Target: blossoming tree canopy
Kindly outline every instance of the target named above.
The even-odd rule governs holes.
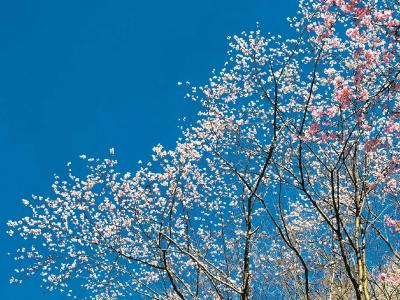
[[[288,20],[293,33],[290,37],[266,36],[257,30],[228,38],[230,50],[224,68],[213,74],[207,85],[196,87],[186,84],[187,96],[202,105],[196,122],[184,130],[174,149],[165,149],[161,144],[153,148],[153,159],[134,173],[119,174],[113,148],[106,160],[81,157],[87,164],[86,176],[75,176],[70,165],[68,178],[55,178],[53,195],[22,201],[31,213],[22,219],[9,222],[9,234],[23,238],[15,257],[20,267],[10,281],[19,283],[28,276],[41,276],[46,289],[63,291],[74,297],[74,288],[85,289],[88,299],[117,299],[137,295],[153,299],[361,299],[398,299],[400,295],[399,218],[400,132],[400,3],[395,0],[305,0],[299,2],[298,14]]]

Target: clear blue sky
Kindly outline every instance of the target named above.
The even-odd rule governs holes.
[[[33,280],[21,286],[11,286],[7,283],[15,263],[5,254],[17,247],[17,239],[7,239],[5,221],[23,216],[27,213],[20,201],[32,194],[49,195],[53,173],[62,173],[68,160],[76,161],[79,154],[83,153],[95,156],[104,156],[110,147],[115,147],[121,166],[127,170],[139,160],[148,160],[151,148],[158,143],[173,145],[177,135],[178,118],[195,113],[193,105],[183,98],[183,90],[176,85],[177,81],[189,81],[199,84],[205,83],[212,68],[220,69],[226,57],[227,43],[226,36],[255,28],[258,20],[262,30],[285,34],[287,28],[286,17],[294,14],[298,1],[282,0],[262,0],[140,1],[136,0],[98,1],[13,0],[0,2],[0,157],[2,161],[0,175],[0,299],[8,300],[31,299],[65,299],[60,295],[43,292],[39,287],[39,280]]]

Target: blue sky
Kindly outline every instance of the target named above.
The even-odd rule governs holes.
[[[65,299],[60,295],[43,292],[39,287],[39,281],[32,280],[21,286],[11,286],[7,283],[15,263],[5,254],[18,246],[18,240],[7,238],[5,221],[23,216],[27,213],[20,200],[34,194],[49,195],[53,173],[63,173],[67,161],[77,161],[78,155],[82,153],[100,157],[106,155],[110,147],[115,147],[121,166],[125,169],[133,168],[138,160],[148,160],[153,146],[159,143],[172,146],[178,135],[178,118],[196,113],[193,104],[183,98],[184,91],[175,84],[179,81],[189,81],[196,85],[205,83],[212,69],[222,67],[227,47],[226,36],[254,29],[258,20],[262,31],[285,34],[287,28],[286,17],[295,13],[297,1],[252,0],[152,1],[125,0],[113,1],[39,1],[0,1],[0,155],[2,162],[0,177],[0,298],[5,300],[18,299]]]

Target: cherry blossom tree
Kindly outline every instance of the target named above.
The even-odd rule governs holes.
[[[9,234],[20,236],[22,245],[14,257],[20,265],[11,281],[19,283],[27,277],[40,276],[47,290],[60,290],[76,298],[75,289],[85,289],[88,299],[119,299],[140,295],[144,298],[161,299],[400,299],[399,215],[400,134],[400,3],[396,0],[301,0],[296,17],[289,18],[292,37],[266,36],[257,30],[228,38],[230,50],[223,70],[214,72],[206,85],[195,87],[186,82],[187,97],[200,104],[197,120],[185,128],[173,149],[166,149],[161,145],[154,146],[152,161],[139,165],[137,172],[120,174],[113,148],[105,160],[81,156],[88,168],[83,176],[75,175],[70,164],[67,179],[55,177],[52,196],[22,200],[31,213],[20,220],[9,221]]]

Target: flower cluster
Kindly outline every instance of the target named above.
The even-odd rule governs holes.
[[[40,275],[46,288],[73,294],[74,287],[81,285],[91,299],[117,299],[137,294],[153,299],[249,299],[253,298],[322,299],[327,295],[332,299],[386,299],[388,286],[395,291],[400,283],[398,260],[400,223],[394,215],[400,206],[400,7],[399,1],[368,0],[301,0],[297,16],[289,19],[295,37],[264,36],[259,29],[229,37],[228,59],[220,71],[214,71],[207,84],[195,88],[187,81],[188,96],[201,106],[195,123],[182,130],[181,137],[171,150],[159,145],[154,146],[151,161],[140,165],[136,172],[118,173],[114,148],[110,149],[110,157],[103,160],[80,156],[88,166],[84,176],[76,176],[70,165],[67,179],[55,178],[52,196],[22,200],[31,213],[24,218],[8,222],[9,234],[21,236],[23,245],[14,255],[21,265],[12,281],[18,283],[26,276]]]

